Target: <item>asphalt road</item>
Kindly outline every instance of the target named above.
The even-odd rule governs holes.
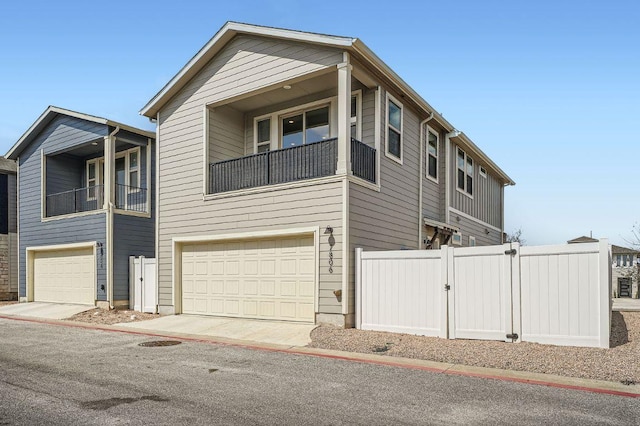
[[[640,424],[640,403],[637,399],[493,380],[454,376],[402,368],[193,342],[164,347],[140,347],[140,343],[159,340],[151,337],[0,319],[0,425],[90,425],[153,424],[157,425],[266,424],[290,425],[353,424],[381,425],[400,424],[564,424],[587,425]]]

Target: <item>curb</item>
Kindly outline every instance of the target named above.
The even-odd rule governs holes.
[[[616,382],[560,376],[547,374],[479,367],[415,359],[316,348],[281,345],[225,338],[181,333],[156,333],[128,326],[106,325],[83,323],[65,320],[46,319],[23,316],[0,315],[1,319],[85,329],[161,338],[174,338],[182,341],[222,345],[247,349],[291,354],[378,365],[399,368],[412,369],[455,376],[470,377],[528,384],[632,398],[640,398],[640,385],[625,385]]]

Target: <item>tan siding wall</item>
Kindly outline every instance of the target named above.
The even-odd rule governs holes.
[[[362,142],[372,147],[375,147],[375,90],[363,89],[362,94],[362,117],[361,121],[362,129]]]
[[[254,91],[266,85],[325,68],[342,61],[341,53],[335,50],[249,37],[236,37],[175,97],[160,112],[159,128],[160,138],[158,146],[159,158],[159,278],[160,305],[172,306],[172,237],[210,235],[315,226],[322,227],[333,226],[336,243],[333,249],[334,255],[342,251],[342,187],[340,182],[322,184],[317,186],[266,192],[207,201],[203,201],[202,189],[203,127],[203,105],[237,95]],[[334,256],[334,274],[328,274],[328,245],[326,236],[321,233],[320,276],[320,313],[341,313],[341,306],[332,292],[341,286],[341,256]],[[234,119],[230,131],[233,139],[242,134],[234,123],[243,122],[236,113],[228,110]],[[230,151],[219,155],[243,154],[237,147]]]
[[[244,142],[244,132],[243,113],[236,110],[228,106],[221,106],[210,112],[209,117],[209,162],[213,162],[226,160],[241,157],[245,155]]]
[[[342,62],[342,52],[338,50],[303,44],[246,36],[237,36],[205,66],[163,109],[162,113],[166,116],[170,115],[180,121],[188,122],[194,118],[189,110],[192,103],[203,104],[217,102],[243,94],[247,94],[264,87],[282,82],[335,65]]]
[[[451,203],[452,207],[476,218],[499,228],[502,226],[501,207],[501,199],[502,195],[501,186],[498,180],[487,171],[487,178],[480,176],[479,169],[483,164],[478,162],[477,159],[470,155],[474,162],[474,191],[473,198],[469,197],[457,190],[457,146],[452,143],[451,152],[450,164],[451,184]]]
[[[444,221],[444,218],[441,214],[441,195],[444,184],[444,176],[439,166],[438,169],[437,183],[432,180],[428,175],[428,160],[427,129],[428,123],[423,126],[424,136],[423,140],[420,142],[423,146],[422,158],[420,159],[422,163],[423,197],[423,204],[422,209],[424,217],[439,221]],[[443,136],[434,128],[432,130],[439,134],[438,159],[438,166],[444,163],[444,155],[442,149],[442,142]]]
[[[403,109],[403,164],[401,165],[385,156],[386,130],[386,97],[383,90],[380,97],[380,110],[383,117],[380,123],[381,141],[381,173],[380,177],[381,191],[377,192],[350,182],[349,193],[349,286],[350,300],[354,300],[354,251],[357,246],[370,251],[380,250],[417,249],[418,243],[419,144],[419,119],[416,113],[405,105]],[[369,108],[373,112],[373,104]]]

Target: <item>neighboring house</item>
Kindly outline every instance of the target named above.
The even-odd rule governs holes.
[[[359,246],[367,250],[422,249],[439,244],[482,245],[502,243],[504,187],[515,183],[464,134],[459,132],[358,39],[317,34],[228,22],[140,112],[157,123],[159,174],[158,216],[159,308],[161,313],[187,313],[310,322],[328,322],[350,327],[354,323],[354,249]]]
[[[640,251],[614,245],[611,246],[612,266],[612,287],[613,297],[639,298],[639,273],[640,265],[639,261],[640,255]]]
[[[51,106],[43,113],[11,149],[6,156],[18,162],[19,226],[19,297],[21,301],[37,301],[94,304],[103,307],[129,305],[129,255],[154,257],[155,234],[154,202],[155,152],[155,134],[106,119]]]
[[[610,245],[610,251],[612,263],[612,297],[640,298],[639,290],[640,266],[638,260],[640,257],[640,251],[627,248],[615,245]],[[583,243],[598,242],[598,240],[591,237],[582,236],[568,241],[568,243]]]
[[[18,294],[17,253],[17,200],[16,191],[17,187],[16,172],[16,162],[0,157],[0,301],[9,300],[17,300]]]

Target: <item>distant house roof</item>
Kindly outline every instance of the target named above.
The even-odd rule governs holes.
[[[404,93],[408,99],[427,114],[433,114],[433,119],[439,123],[449,132],[457,131],[449,122],[429,104],[359,39],[355,38],[314,33],[256,25],[234,22],[227,22],[196,54],[141,110],[140,114],[150,118],[155,118],[159,110],[174,96],[236,35],[242,34],[315,44],[343,49],[357,56],[364,64],[383,76],[394,86]],[[515,182],[463,133],[459,132],[458,136],[463,143],[493,169],[505,185],[515,185]]]
[[[600,240],[585,236],[580,236],[582,237],[575,238],[571,240],[570,240],[566,242],[570,244],[577,243],[586,243],[597,242]]]
[[[125,130],[136,134],[155,139],[155,133],[130,126],[104,118],[91,115],[70,110],[54,106],[49,106],[41,115],[22,136],[7,153],[6,157],[12,160],[16,160],[19,155],[40,132],[57,116],[62,115],[73,117],[95,123],[102,124],[113,127],[120,127],[121,130]]]
[[[640,254],[640,250],[630,249],[632,248],[623,247],[615,245],[611,245],[611,251],[612,255],[621,254]]]
[[[7,159],[4,157],[0,156],[0,172],[10,173],[15,174],[17,169],[17,165],[16,165],[15,161]]]

